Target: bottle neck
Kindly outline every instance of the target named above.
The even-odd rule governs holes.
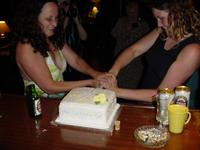
[[[28,85],[26,88],[26,95],[29,96],[37,97],[38,95],[34,84],[30,84],[32,85]]]

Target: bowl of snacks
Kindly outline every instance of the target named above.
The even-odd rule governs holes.
[[[169,131],[168,133],[167,128],[162,128],[158,126],[152,125],[147,125],[139,127],[134,131],[134,136],[137,142],[138,142],[142,145],[149,148],[159,148],[163,147],[168,143],[169,137]]]

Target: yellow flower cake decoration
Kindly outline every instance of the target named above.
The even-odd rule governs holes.
[[[103,104],[107,102],[108,101],[105,94],[104,93],[100,93],[98,94],[93,97],[93,100],[96,105],[97,104]]]

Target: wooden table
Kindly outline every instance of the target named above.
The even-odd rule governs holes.
[[[25,97],[21,96],[7,95],[3,95],[0,99],[0,149],[3,150],[73,150],[96,150],[100,149],[119,150],[139,150],[148,149],[140,145],[133,137],[133,133],[136,128],[143,125],[149,125],[156,124],[155,115],[155,108],[149,108],[130,106],[122,106],[122,109],[118,119],[121,121],[121,126],[120,131],[113,131],[112,133],[98,132],[94,130],[88,130],[79,128],[75,128],[67,126],[56,126],[51,122],[55,119],[59,101],[57,100],[42,99],[42,111],[43,113],[41,119],[36,121],[36,120],[29,117],[26,106]],[[170,134],[170,138],[169,142],[166,146],[160,149],[167,150],[200,150],[200,110],[191,110],[192,114],[192,119],[186,127],[183,133],[178,135]]]

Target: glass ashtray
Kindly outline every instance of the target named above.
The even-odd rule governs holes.
[[[138,127],[134,132],[134,136],[137,142],[138,142],[145,147],[152,148],[159,148],[163,147],[168,143],[169,137],[169,133],[166,128],[162,128],[158,126],[152,125],[146,125],[144,126]]]

